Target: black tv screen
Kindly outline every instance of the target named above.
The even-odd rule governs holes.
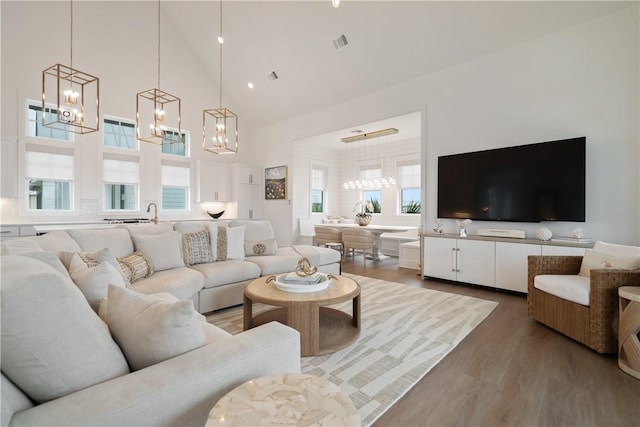
[[[494,221],[535,222],[546,221],[585,222],[585,189],[586,137],[568,139],[438,157],[438,217]]]

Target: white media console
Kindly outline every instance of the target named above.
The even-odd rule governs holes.
[[[580,245],[569,242],[542,241],[530,239],[491,237],[471,235],[467,237],[460,237],[454,234],[439,234],[431,233],[424,236],[423,267],[422,276],[461,282],[526,293],[527,289],[528,262],[527,257],[531,255],[583,255],[586,248],[592,247],[593,243]]]

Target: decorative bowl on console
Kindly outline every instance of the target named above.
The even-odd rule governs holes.
[[[215,213],[213,213],[209,211],[207,211],[207,214],[214,219],[217,219],[221,217],[225,212],[225,210],[222,210],[222,211]]]

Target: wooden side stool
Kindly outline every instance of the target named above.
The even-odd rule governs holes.
[[[635,378],[640,379],[640,287],[630,286],[626,286],[618,288],[619,300],[619,333],[618,337],[619,345],[619,355],[618,362],[619,368]]]

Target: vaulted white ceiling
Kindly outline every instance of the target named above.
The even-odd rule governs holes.
[[[595,18],[631,5],[636,2],[601,1],[529,1],[494,2],[476,1],[357,1],[343,0],[340,8],[332,8],[330,0],[307,1],[225,1],[223,5],[224,55],[224,104],[240,114],[243,121],[252,127],[259,127],[311,112],[435,72],[509,46]],[[175,26],[184,38],[187,47],[195,52],[209,72],[213,81],[218,82],[218,61],[219,1],[162,1],[163,16]],[[349,43],[345,48],[336,49],[332,41],[344,34]],[[267,76],[272,70],[278,74],[279,80],[270,81]],[[254,90],[247,87],[248,81],[254,82]]]

